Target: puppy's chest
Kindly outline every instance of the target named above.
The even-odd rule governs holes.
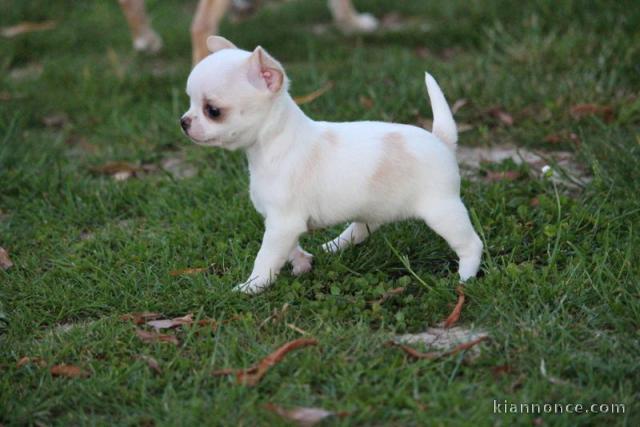
[[[281,180],[276,177],[266,177],[259,174],[252,174],[250,178],[250,198],[255,208],[263,217],[267,217],[268,212],[285,208],[289,197],[288,190]]]

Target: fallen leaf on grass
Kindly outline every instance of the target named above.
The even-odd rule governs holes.
[[[136,358],[145,362],[150,369],[151,369],[158,374],[162,374],[162,371],[158,362],[156,359],[150,356],[144,355],[137,355]]]
[[[164,334],[137,329],[136,334],[143,342],[148,343],[161,342],[165,342],[177,345],[179,344],[177,337],[173,335]]]
[[[424,353],[417,350],[404,344],[400,344],[390,340],[389,344],[400,348],[406,353],[410,356],[416,359],[422,359],[435,360],[444,357],[454,355],[462,351],[467,350],[473,347],[483,341],[489,338],[487,336],[483,336],[471,341],[464,343],[460,344],[451,350],[444,352],[432,352]]]
[[[472,179],[478,180],[478,171],[484,163],[501,163],[507,160],[513,161],[516,165],[527,164],[538,177],[544,175],[542,169],[545,165],[554,164],[560,167],[568,177],[553,178],[568,188],[575,188],[590,182],[591,178],[587,173],[586,168],[577,162],[573,153],[566,151],[533,152],[527,149],[510,145],[495,145],[490,147],[479,147],[459,146],[457,150],[457,156],[463,176]]]
[[[457,286],[456,291],[458,297],[456,305],[451,313],[444,322],[443,328],[449,328],[456,324],[459,319],[461,312],[463,306],[465,301],[465,297],[464,290],[462,286]]]
[[[43,72],[44,68],[42,64],[38,63],[33,63],[17,68],[10,69],[9,76],[12,80],[17,81],[30,80],[39,78]]]
[[[6,270],[10,268],[14,265],[13,263],[9,257],[8,253],[4,248],[0,247],[0,268],[4,270]]]
[[[448,328],[428,328],[425,332],[414,334],[408,334],[397,336],[393,339],[393,343],[406,344],[411,344],[420,343],[428,347],[432,347],[436,350],[443,352],[448,352],[452,349],[463,344],[481,339],[488,338],[488,334],[481,330],[474,330],[467,328],[456,326]],[[479,349],[474,347],[464,356],[468,359],[472,359],[479,355]]]
[[[146,324],[152,327],[157,330],[175,328],[184,325],[189,325],[193,323],[193,315],[194,314],[190,313],[184,316],[171,319],[167,319],[153,320],[147,321]]]
[[[306,95],[294,97],[294,101],[299,105],[303,105],[312,102],[327,92],[332,89],[334,84],[333,81],[329,81],[320,88]]]
[[[461,98],[463,99],[459,99],[454,102],[451,108],[451,112],[454,114],[458,112],[458,111],[466,105],[467,105],[468,101],[467,99]]]
[[[343,417],[347,415],[346,413],[336,413],[319,408],[305,407],[295,407],[290,409],[286,409],[283,407],[272,403],[268,403],[263,406],[268,410],[286,419],[295,423],[300,426],[307,427],[311,427],[325,419],[334,416]]]
[[[210,267],[203,267],[201,268],[189,268],[171,271],[169,274],[171,276],[190,275],[197,274],[210,271]]]
[[[88,377],[89,373],[77,366],[64,364],[60,364],[58,365],[54,365],[50,370],[51,375],[55,377],[62,377],[73,378]]]
[[[263,359],[257,364],[245,369],[241,369],[237,370],[228,368],[215,371],[211,374],[214,376],[219,376],[235,374],[237,383],[249,386],[255,386],[261,380],[271,367],[278,363],[290,352],[297,349],[318,344],[317,340],[309,338],[301,338],[287,343],[283,345]]]
[[[520,178],[521,174],[517,171],[488,171],[486,174],[485,179],[492,182],[501,181],[514,181]]]
[[[559,132],[561,133],[551,134],[547,135],[544,139],[544,143],[545,142],[552,144],[556,144],[565,142],[569,142],[577,144],[582,143],[576,133],[570,132]]]
[[[589,103],[585,103],[583,104],[577,104],[570,107],[570,114],[574,119],[579,120],[583,118],[596,115],[601,117],[606,123],[611,123],[614,119],[614,112],[612,106],[602,106],[597,104]]]
[[[366,110],[371,110],[374,106],[375,104],[372,98],[365,96],[360,96],[359,98],[359,102],[362,107]]]
[[[371,304],[381,304],[392,297],[400,294],[404,293],[406,289],[403,287],[398,287],[389,290],[383,293],[381,297],[377,300],[374,300],[368,302]]]
[[[489,109],[485,113],[492,117],[493,117],[503,124],[507,126],[512,126],[514,122],[512,115],[503,110],[502,107],[497,106]]]
[[[160,313],[150,312],[137,312],[125,314],[120,316],[120,319],[126,321],[132,321],[134,324],[139,325],[143,324],[150,320],[158,319],[161,315]]]
[[[62,112],[57,112],[43,117],[42,120],[43,124],[47,127],[61,129],[65,127],[69,124],[69,117],[66,113]]]
[[[138,166],[127,162],[109,162],[102,165],[90,168],[90,171],[95,174],[106,175],[111,176],[118,181],[122,181],[134,176],[140,169]]]
[[[3,27],[0,31],[0,33],[3,37],[10,38],[26,33],[48,30],[55,28],[57,24],[55,21],[49,20],[50,21],[36,22],[22,22],[16,25],[8,27]]]
[[[495,366],[491,368],[492,376],[493,374],[494,378],[498,378],[504,375],[510,374],[514,371],[513,370],[512,366],[508,365],[498,365],[500,366]]]
[[[20,368],[24,366],[29,364],[33,364],[41,368],[46,366],[46,363],[42,358],[38,357],[33,357],[25,356],[21,358],[20,358],[16,364],[16,368]]]

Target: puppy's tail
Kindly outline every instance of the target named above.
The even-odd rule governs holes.
[[[453,150],[455,150],[458,137],[457,132],[457,128],[450,109],[444,96],[439,86],[434,78],[429,73],[425,73],[425,80],[432,108],[433,112],[433,126],[432,133],[441,140]]]

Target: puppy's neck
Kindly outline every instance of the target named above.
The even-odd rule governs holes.
[[[292,151],[292,146],[297,143],[304,143],[303,135],[307,137],[312,130],[313,121],[304,114],[288,93],[283,93],[274,101],[263,125],[258,131],[255,143],[246,149],[250,168],[275,161]]]

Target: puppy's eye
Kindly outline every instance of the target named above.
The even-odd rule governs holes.
[[[204,110],[207,116],[212,119],[216,119],[220,117],[221,113],[220,109],[207,104],[206,106],[205,104]]]

